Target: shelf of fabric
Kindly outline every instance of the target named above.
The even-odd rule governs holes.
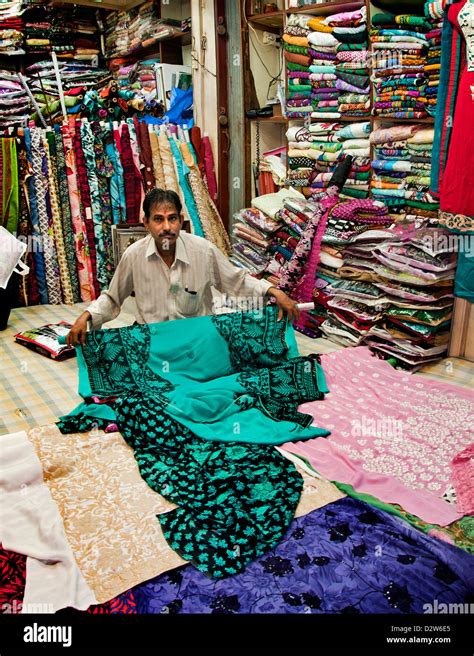
[[[171,63],[182,64],[182,53],[176,54],[177,49],[183,46],[190,45],[192,41],[192,36],[191,32],[186,32],[181,34],[165,37],[157,38],[153,44],[149,45],[145,48],[141,46],[131,50],[108,57],[108,59],[125,58],[134,58],[138,60],[143,60],[160,51],[162,55],[160,60],[164,63]]]
[[[252,24],[255,28],[262,29],[269,31],[279,32],[283,29],[285,16],[283,11],[275,11],[271,12],[251,15],[246,17],[247,22]]]
[[[287,14],[294,14],[299,13],[319,15],[319,16],[335,14],[339,12],[356,10],[364,6],[366,2],[360,1],[352,1],[337,0],[326,2],[318,3],[301,7],[290,8],[287,10]]]

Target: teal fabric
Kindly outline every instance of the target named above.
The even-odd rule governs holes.
[[[459,248],[454,291],[455,296],[474,302],[474,232],[462,233],[458,231],[453,231],[460,236],[460,242],[464,246]]]
[[[169,141],[174,160],[176,164],[179,178],[179,185],[183,193],[186,207],[193,225],[194,233],[199,236],[204,237],[204,233],[199,216],[199,212],[196,204],[188,178],[189,168],[184,161],[179,148],[174,138],[170,138]]]
[[[239,313],[88,332],[85,347],[78,347],[79,393],[88,401],[92,396],[119,397],[133,389],[147,390],[156,395],[157,402],[168,414],[199,437],[205,440],[277,445],[287,442],[329,435],[329,430],[311,426],[312,417],[298,412],[297,407],[302,402],[322,398],[328,391],[322,368],[315,357],[299,357],[293,330],[285,321],[276,322],[277,310],[273,306],[262,312]],[[75,411],[74,420],[84,419],[84,424],[77,423],[77,430],[85,430],[94,420],[94,404],[87,403]],[[60,418],[59,427],[67,421],[70,427],[71,414]]]

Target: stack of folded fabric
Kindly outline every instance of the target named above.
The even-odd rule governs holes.
[[[429,219],[435,219],[439,206],[429,192],[431,164],[431,158],[434,136],[434,129],[425,129],[420,125],[398,125],[388,128],[376,130],[370,134],[370,139],[374,146],[374,159],[372,163],[373,173],[371,184],[373,197],[385,202],[392,210],[419,216]]]
[[[339,13],[325,17],[319,16],[311,18],[307,26],[313,31],[308,34],[309,54],[312,60],[310,67],[310,78],[313,89],[313,116],[319,118],[338,118],[342,116],[368,116],[370,112],[370,85],[368,71],[369,62],[367,44],[366,8],[363,7],[354,11]]]
[[[7,128],[18,124],[25,125],[29,117],[29,99],[23,87],[20,83],[16,74],[9,71],[0,69],[0,129]]]
[[[25,36],[26,52],[29,54],[34,54],[49,53],[51,50],[51,42],[50,38],[51,26],[51,22],[43,17],[38,17],[35,21],[35,18],[29,14],[26,19],[25,26]]]
[[[287,118],[306,118],[311,116],[312,110],[312,90],[309,67],[311,62],[309,55],[309,47],[308,36],[310,32],[308,25],[310,17],[302,15],[292,14],[289,18],[283,36],[284,52],[287,68],[288,85],[287,94]]]
[[[350,155],[354,158],[351,169],[342,194],[353,197],[363,198],[368,197],[370,169],[370,144],[369,140],[370,126],[369,122],[350,124],[316,122],[306,126],[291,126],[288,130],[286,135],[289,142],[288,147],[288,173],[287,184],[301,189],[305,196],[317,198],[328,186],[336,166],[341,157]]]
[[[341,197],[367,198],[369,193],[369,181],[371,164],[370,161],[370,122],[367,122],[347,124],[338,128],[333,135],[341,145],[341,157],[351,156],[353,159],[350,171],[343,188],[341,191]]]
[[[400,118],[425,118],[428,114],[428,108],[436,103],[436,99],[426,93],[428,80],[426,72],[428,47],[428,36],[432,29],[431,23],[424,17],[409,15],[375,14],[372,18],[372,28],[370,32],[373,54],[374,110],[373,115]]]
[[[139,7],[128,12],[113,12],[107,17],[106,32],[106,48],[110,57],[125,57],[132,55],[134,51],[151,46],[161,39],[167,37],[181,34],[181,20],[167,19],[161,19],[154,5],[153,0],[149,0]]]
[[[347,115],[361,117],[370,116],[370,87],[369,74],[370,60],[367,41],[366,9],[364,7],[358,10],[336,14],[327,18],[327,24],[334,28],[333,34],[339,42],[337,46],[336,63],[337,88],[341,93],[338,99],[340,113],[342,117]]]
[[[232,233],[232,253],[230,257],[231,262],[251,273],[261,273],[267,265],[271,256],[267,249],[271,242],[271,236],[278,230],[280,223],[254,207],[244,209],[234,216],[234,221]]]
[[[305,125],[291,125],[286,134],[288,141],[288,184],[299,189],[307,196],[319,193],[327,187],[327,183],[333,173],[342,149],[342,145],[335,137],[335,132],[343,126],[337,123],[323,122],[317,122]]]
[[[89,11],[79,7],[75,7],[71,10],[66,10],[49,7],[31,5],[25,12],[24,16],[25,22],[25,36],[26,50],[28,54],[46,54],[54,51],[58,58],[85,61],[90,61],[100,54],[98,23],[92,19]]]
[[[322,241],[320,260],[313,297],[318,305],[325,308],[326,317],[320,329],[330,340],[347,345],[357,345],[374,324],[382,318],[378,304],[382,294],[372,283],[378,279],[372,268],[377,262],[372,255],[373,248],[391,236],[388,228],[392,221],[384,204],[369,199],[350,201],[337,206],[329,220]]]
[[[127,12],[118,12],[112,11],[107,15],[106,26],[106,36],[105,40],[106,50],[110,57],[119,57],[123,53],[127,53],[130,49],[129,29],[130,14]]]
[[[378,263],[374,268],[381,278],[373,284],[384,293],[383,322],[370,330],[364,341],[384,357],[393,357],[401,367],[413,370],[446,354],[453,308],[453,281],[456,264],[456,254],[448,251],[447,233],[441,229],[422,225],[407,236],[401,232],[390,241],[384,242],[373,251]]]
[[[21,55],[25,54],[24,45],[24,26],[22,16],[22,4],[20,0],[19,2],[0,4],[0,55]]]
[[[427,62],[424,69],[427,77],[426,95],[427,99],[431,101],[426,108],[429,115],[434,116],[436,112],[436,102],[438,93],[440,77],[441,49],[441,38],[444,10],[442,0],[436,2],[429,2],[425,3],[425,13],[426,19],[431,23],[431,29],[426,35],[428,43]]]

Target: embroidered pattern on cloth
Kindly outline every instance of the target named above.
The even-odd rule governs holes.
[[[450,464],[454,455],[472,443],[471,427],[474,420],[474,402],[469,391],[455,386],[409,376],[405,373],[394,370],[389,364],[372,356],[366,347],[359,347],[323,356],[322,361],[331,393],[322,404],[304,404],[298,409],[302,412],[310,412],[332,432],[329,439],[287,444],[283,448],[309,459],[319,473],[330,479],[352,484],[356,479],[358,489],[389,503],[397,503],[413,514],[428,522],[444,525],[456,520],[463,514],[442,500],[443,494],[451,482]]]
[[[467,71],[474,72],[474,4],[469,0],[468,0],[461,9],[458,16],[458,22],[466,40]]]
[[[191,567],[183,567],[134,588],[139,613],[209,613],[213,614],[324,613],[391,613],[395,614],[422,613],[425,603],[469,603],[472,593],[473,557],[453,546],[423,534],[400,519],[356,499],[344,498],[293,521],[288,531],[276,548],[249,565],[245,571],[228,579],[212,582],[199,571]],[[384,557],[376,557],[382,546]]]

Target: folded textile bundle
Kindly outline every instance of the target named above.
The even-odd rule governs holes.
[[[317,274],[324,279],[318,286],[324,290],[329,318],[320,327],[329,339],[345,345],[366,344],[381,357],[393,359],[401,368],[414,370],[443,356],[446,351],[453,303],[452,284],[457,256],[447,250],[447,233],[428,226],[413,227],[405,232],[396,227],[381,231],[373,230],[360,234],[342,251],[343,266],[336,269],[320,267]]]
[[[428,84],[427,71],[430,40],[435,38],[430,20],[417,16],[408,15],[374,14],[372,18],[372,27],[370,31],[373,52],[373,70],[372,77],[375,92],[373,113],[377,116],[383,116],[395,118],[423,118],[430,114],[437,101],[432,92],[427,92]]]
[[[286,133],[289,142],[288,159],[288,184],[302,189],[303,193],[308,197],[316,198],[324,192],[340,159],[350,154],[353,158],[351,169],[342,192],[346,196],[363,198],[368,197],[370,169],[370,143],[368,138],[370,131],[370,122],[349,124],[325,122],[317,122],[307,126],[291,126]]]
[[[431,103],[427,107],[427,111],[429,115],[434,116],[436,112],[436,103],[440,79],[441,53],[441,40],[444,10],[444,4],[441,0],[435,2],[425,2],[425,16],[430,23],[432,28],[426,35],[428,44],[427,61],[424,69],[427,77],[427,81],[426,94],[427,98],[436,101]]]
[[[2,5],[0,5],[0,55],[21,55],[25,54],[24,43],[24,26],[22,14],[14,15],[2,9]]]
[[[373,197],[385,202],[391,209],[422,216],[424,218],[436,218],[437,203],[429,192],[431,165],[431,158],[434,136],[434,130],[430,128],[424,129],[420,126],[412,125],[397,125],[392,127],[379,129],[371,133],[370,140],[374,147],[374,159],[372,163],[373,174],[371,184]]]
[[[147,48],[163,38],[181,34],[181,20],[167,19],[161,19],[155,8],[152,0],[149,0],[139,7],[126,12],[110,12],[106,20],[106,48],[111,57],[117,57],[126,56],[141,48]]]
[[[234,221],[232,233],[233,238],[232,243],[232,253],[230,259],[233,263],[251,273],[261,273],[266,266],[271,256],[267,250],[270,244],[272,234],[276,232],[281,223],[271,218],[261,211],[255,208],[247,208],[234,215]]]
[[[283,39],[288,72],[287,117],[292,118],[304,118],[310,115],[317,119],[336,119],[343,115],[360,116],[368,116],[370,112],[370,91],[368,70],[366,16],[366,11],[364,7],[355,11],[339,13],[325,17],[319,16],[304,16],[297,14],[290,15]]]
[[[0,129],[20,124],[25,125],[29,117],[29,111],[30,101],[25,91],[16,74],[9,71],[0,69]]]
[[[32,5],[24,12],[24,31],[26,52],[30,54],[48,54],[54,51],[59,59],[73,59],[92,62],[94,57],[100,54],[100,38],[97,20],[93,19],[89,10],[76,6],[72,7],[67,10],[49,7]]]

